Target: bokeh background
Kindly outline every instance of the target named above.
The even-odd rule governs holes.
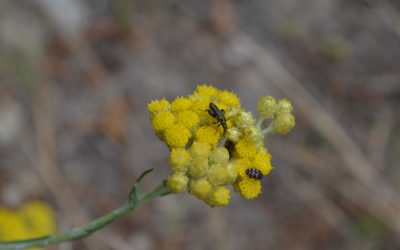
[[[296,127],[289,135],[267,137],[265,143],[272,153],[274,170],[263,181],[263,193],[258,199],[247,201],[235,193],[229,206],[213,209],[187,194],[173,195],[154,200],[87,239],[49,248],[58,249],[291,249],[400,249],[400,105],[400,2],[396,0],[369,1],[365,0],[234,0],[182,0],[31,0],[23,1],[1,0],[0,7],[0,204],[15,209],[28,201],[37,199],[46,201],[56,210],[59,230],[64,231],[98,217],[123,204],[135,178],[143,171],[151,167],[156,169],[143,185],[148,188],[157,184],[170,172],[167,163],[168,149],[153,133],[146,108],[150,100],[164,97],[170,100],[193,92],[197,84],[206,83],[236,92],[245,108],[255,112],[258,98],[263,94],[293,100],[297,121]]]

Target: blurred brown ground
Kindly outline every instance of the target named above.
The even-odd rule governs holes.
[[[365,0],[264,0],[161,1],[101,0],[40,0],[22,1],[2,0],[0,8],[0,204],[15,208],[29,199],[43,199],[56,207],[61,232],[108,212],[124,203],[135,177],[150,166],[157,170],[145,182],[146,187],[153,187],[168,174],[167,158],[168,150],[156,137],[151,128],[146,107],[150,100],[165,97],[169,99],[191,93],[199,82],[236,92],[245,108],[255,111],[259,95],[272,95],[293,100],[297,122],[295,129],[285,137],[268,137],[266,143],[272,153],[274,170],[263,181],[263,194],[255,200],[247,201],[234,194],[228,207],[212,209],[187,194],[169,196],[155,200],[85,240],[60,245],[49,249],[320,249],[400,249],[400,31],[400,2],[396,0],[369,1]]]

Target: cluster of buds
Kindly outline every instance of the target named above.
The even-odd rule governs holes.
[[[258,111],[260,115],[258,123],[257,121],[258,127],[266,119],[272,119],[272,122],[268,128],[264,130],[264,134],[271,133],[271,134],[276,133],[282,135],[286,134],[294,127],[295,123],[295,119],[292,113],[293,111],[293,107],[290,101],[286,99],[282,99],[278,101],[272,96],[265,96],[259,99],[258,106]]]
[[[269,173],[271,169],[271,157],[264,145],[264,137],[265,131],[261,127],[262,120],[266,118],[273,118],[273,128],[278,129],[278,121],[284,113],[278,114],[279,104],[272,113],[270,104],[265,105],[261,102],[265,99],[260,99],[259,106],[261,122],[256,122],[251,113],[246,111],[241,107],[239,98],[235,94],[225,90],[221,91],[211,86],[199,85],[194,93],[187,97],[179,97],[170,103],[166,99],[155,100],[148,104],[152,125],[158,137],[167,144],[170,150],[169,163],[172,173],[167,180],[167,186],[173,192],[177,193],[186,191],[213,207],[228,205],[230,198],[230,185],[245,198],[250,199],[257,197],[261,192],[261,180],[263,176]],[[293,117],[291,128],[295,125]],[[266,111],[269,116],[264,116]]]

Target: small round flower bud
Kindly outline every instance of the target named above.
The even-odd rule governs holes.
[[[229,153],[227,149],[223,147],[217,147],[211,151],[209,155],[209,162],[212,166],[212,164],[227,163],[229,159]]]
[[[247,175],[246,172],[247,169],[252,167],[251,163],[252,162],[248,159],[243,158],[238,160],[233,163],[234,164],[238,174],[238,179],[242,178],[246,178]]]
[[[271,154],[267,153],[269,152],[265,152],[262,150],[260,150],[255,157],[252,163],[252,166],[255,168],[260,170],[263,175],[267,175],[272,169],[271,162]]]
[[[155,113],[163,111],[167,111],[168,110],[170,105],[168,101],[164,98],[160,100],[155,100],[151,101],[148,105],[148,109],[152,114]]]
[[[291,113],[293,111],[293,107],[291,103],[288,99],[283,99],[278,102],[278,103],[276,115],[278,116],[285,113]]]
[[[207,175],[207,173],[209,169],[208,158],[206,157],[197,157],[193,158],[191,163],[189,167],[189,173],[192,178],[201,178]]]
[[[277,104],[275,98],[271,96],[264,96],[260,98],[258,104],[258,111],[259,113],[262,118],[270,118],[274,116],[277,109]]]
[[[226,90],[220,92],[218,96],[219,101],[229,106],[236,106],[240,104],[240,100],[237,98],[236,94],[233,93]]]
[[[208,181],[213,185],[221,185],[227,182],[227,181],[229,177],[225,167],[223,165],[219,164],[215,164],[210,167],[208,175]]]
[[[238,175],[238,172],[235,165],[236,164],[230,163],[226,166],[227,176],[228,174],[228,179],[226,184],[232,184],[236,179]]]
[[[188,110],[183,110],[185,111],[178,112],[177,116],[176,114],[176,120],[175,118],[176,123],[180,124],[189,129],[191,129],[196,126],[199,122],[200,120],[198,116],[195,112]]]
[[[283,135],[287,134],[294,126],[295,124],[295,119],[293,115],[289,113],[284,113],[280,115],[274,120],[274,124],[276,133]]]
[[[242,135],[242,134],[238,129],[238,128],[233,127],[235,128],[231,128],[227,130],[226,137],[231,141],[235,143],[239,141],[239,140]]]
[[[190,192],[194,195],[199,199],[201,200],[205,200],[208,196],[211,190],[212,186],[206,179],[201,179],[197,180],[194,180],[190,182]]]
[[[220,133],[216,133],[216,129],[210,126],[203,126],[205,127],[201,127],[195,132],[195,136],[196,140],[203,142],[204,142],[210,145],[214,145],[219,141],[220,137]]]
[[[230,117],[229,118],[236,116],[241,112],[240,108],[232,107],[224,112],[226,112],[226,117]]]
[[[219,90],[212,86],[203,84],[202,85],[198,85],[196,89],[196,93],[197,93],[201,95],[209,97],[213,97],[217,95],[219,92]]]
[[[186,145],[191,135],[190,131],[182,125],[180,124],[175,124],[168,126],[165,130],[164,134],[165,142],[171,147],[182,147]]]
[[[169,158],[169,163],[173,172],[180,172],[184,173],[186,172],[188,168],[188,164],[190,163],[190,155],[188,151],[182,148],[173,148],[171,152]]]
[[[204,142],[194,141],[190,149],[190,154],[191,152],[192,157],[207,157],[209,153],[210,149],[210,145]]]
[[[177,97],[171,104],[171,110],[175,112],[186,110],[190,108],[192,104],[192,101],[187,98],[181,97]]]
[[[209,102],[209,98],[196,95],[197,96],[192,96],[188,97],[192,100],[192,105],[191,110],[195,112],[201,116],[203,116],[207,115],[207,112],[204,110],[208,109],[210,101]]]
[[[162,111],[164,112],[160,112],[155,115],[152,120],[152,125],[154,129],[158,132],[162,131],[163,130],[167,127],[175,123],[175,115],[170,112],[166,111]]]
[[[258,145],[259,144],[263,142],[264,138],[264,137],[261,130],[257,127],[256,126],[253,126],[245,128],[245,137],[252,141],[254,143]]]
[[[212,193],[210,196],[209,203],[213,206],[224,206],[228,204],[230,200],[230,191],[228,188],[224,187],[217,187]]]
[[[247,199],[252,199],[257,197],[261,192],[261,182],[258,180],[250,178],[243,178],[236,182],[234,186],[236,191],[240,193],[242,195]]]
[[[173,174],[167,178],[167,186],[173,193],[177,193],[181,192],[186,191],[187,187],[188,181],[189,180],[187,176],[183,174],[177,173],[178,174]]]
[[[251,112],[241,112],[238,116],[236,120],[236,124],[237,124],[239,128],[244,128],[249,126],[253,126],[255,123],[255,121]]]
[[[235,146],[235,151],[239,157],[244,158],[251,158],[255,156],[256,154],[256,145],[251,141],[247,139],[241,139]]]

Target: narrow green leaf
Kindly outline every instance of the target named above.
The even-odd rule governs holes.
[[[136,183],[140,183],[143,178],[148,174],[152,172],[154,169],[152,168],[150,169],[149,169],[143,172],[139,177],[136,182]]]
[[[152,168],[145,171],[139,176],[129,194],[129,202],[132,202],[138,200],[141,196],[140,186],[139,185],[143,178],[154,170],[153,168]]]

